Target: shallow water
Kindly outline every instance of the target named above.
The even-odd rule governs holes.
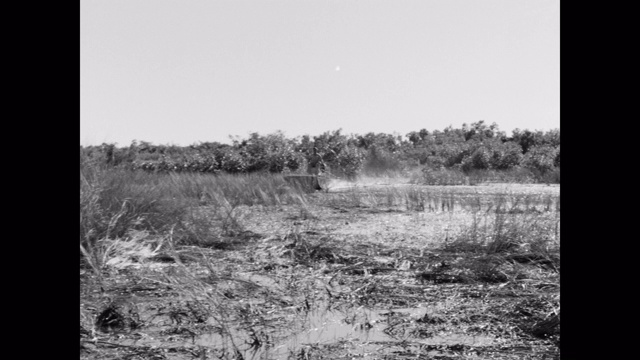
[[[291,328],[282,330],[282,336],[272,337],[270,342],[252,343],[252,339],[247,332],[235,330],[230,334],[235,344],[247,359],[263,358],[276,359],[285,359],[293,353],[297,353],[302,348],[309,345],[318,346],[339,344],[343,347],[348,348],[350,354],[366,357],[373,354],[380,355],[385,354],[398,346],[407,347],[408,343],[400,344],[405,340],[410,340],[410,346],[429,345],[457,345],[484,346],[493,344],[496,339],[486,336],[473,336],[459,333],[439,334],[424,338],[417,338],[406,336],[396,337],[385,332],[389,325],[388,319],[391,314],[405,318],[407,323],[422,318],[426,313],[426,308],[415,308],[384,310],[372,310],[361,307],[353,310],[344,311],[336,310],[323,310],[317,309],[309,312],[295,321]],[[198,336],[188,343],[205,347],[233,349],[233,345],[228,336],[222,336],[216,333],[211,333]]]

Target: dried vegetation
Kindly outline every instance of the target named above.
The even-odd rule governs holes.
[[[422,186],[395,179],[326,183],[323,191],[308,194],[288,185],[280,175],[247,176],[134,173],[86,167],[81,172],[81,309],[81,359],[330,359],[349,358],[384,359],[461,359],[484,358],[519,359],[558,358],[560,341],[559,260],[560,224],[559,186],[535,185]]]

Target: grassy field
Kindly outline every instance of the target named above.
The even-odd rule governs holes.
[[[81,359],[476,359],[483,358],[522,359],[559,358],[560,197],[559,185],[501,184],[442,186],[412,184],[409,178],[395,177],[359,179],[355,183],[337,179],[321,179],[322,191],[310,192],[287,183],[280,175],[237,175],[151,174],[81,165],[80,290]]]

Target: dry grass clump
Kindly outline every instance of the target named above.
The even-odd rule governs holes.
[[[262,174],[250,174],[244,175],[232,174],[210,175],[194,173],[172,173],[167,175],[171,185],[186,197],[198,200],[200,205],[214,205],[218,206],[228,203],[233,206],[244,205],[258,205],[271,206],[289,204],[299,204],[304,194],[304,190],[289,186],[282,175],[266,173]]]
[[[306,209],[306,201],[302,190],[288,186],[281,175],[262,174],[244,175],[209,175],[193,173],[152,173],[128,170],[123,168],[101,166],[88,161],[81,161],[80,178],[80,244],[81,264],[89,265],[98,272],[109,260],[117,240],[131,241],[130,231],[144,231],[153,236],[170,236],[173,244],[205,244],[218,243],[222,235],[236,236],[244,231],[238,217],[237,207],[245,205],[277,206],[287,204],[299,204]],[[195,209],[206,205],[208,212],[204,213]]]
[[[367,208],[374,212],[410,211],[413,212],[451,212],[455,209],[457,201],[452,193],[422,188],[418,186],[410,185],[406,185],[400,186],[385,186],[374,185],[367,187],[352,187],[340,192],[326,194],[315,202],[334,208]]]
[[[185,230],[180,226],[191,202],[169,186],[160,182],[150,174],[114,168],[102,168],[95,166],[81,167],[80,178],[80,245],[81,259],[97,271],[105,264],[112,249],[114,239],[126,239],[131,231],[146,231],[153,235],[163,235],[174,229]]]
[[[412,183],[426,185],[477,185],[483,183],[518,183],[522,184],[531,183],[535,183],[560,184],[560,172],[559,168],[544,174],[526,168],[518,167],[507,170],[487,170],[475,169],[468,171],[464,171],[459,168],[447,168],[433,169],[425,166],[420,173],[414,171],[411,176]]]
[[[527,278],[538,278],[539,274],[532,272],[532,267],[556,274],[560,272],[560,254],[559,213],[554,211],[521,211],[520,201],[510,202],[510,207],[505,206],[505,197],[496,198],[482,210],[478,207],[474,210],[472,220],[468,227],[454,236],[454,240],[445,244],[442,250],[446,253],[459,255],[459,259],[455,265],[455,273],[467,281],[478,281],[488,283],[514,282]]]

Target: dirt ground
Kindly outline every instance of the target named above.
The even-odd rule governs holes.
[[[107,266],[100,277],[88,270],[81,270],[80,317],[81,359],[534,359],[559,359],[559,186],[499,184],[472,186],[419,186],[381,180],[354,184],[336,181],[322,186],[326,189],[309,195],[306,204],[273,207],[239,206],[232,211],[238,225],[209,243],[164,247],[153,256]],[[550,224],[551,243],[542,255],[523,242],[504,249],[483,250],[477,243],[459,241],[466,234],[485,234],[496,228],[497,221],[487,214],[493,214],[498,200],[508,216],[521,216],[525,224]],[[206,218],[207,205],[196,209]]]

